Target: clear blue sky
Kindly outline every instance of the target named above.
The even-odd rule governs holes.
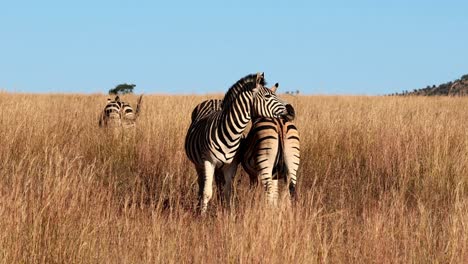
[[[468,73],[468,1],[409,1],[239,1],[80,1],[4,1],[0,1],[0,89],[25,92],[104,92],[122,82],[137,84],[136,92],[155,93],[200,93],[223,92],[240,78],[249,73],[264,71],[269,83],[279,82],[282,90],[298,90],[310,94],[383,94],[450,81]]]

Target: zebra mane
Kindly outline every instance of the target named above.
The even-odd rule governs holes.
[[[226,93],[223,100],[222,101],[222,109],[226,109],[230,108],[231,105],[237,98],[242,92],[254,89],[256,86],[257,74],[250,74],[246,76],[237,81],[234,85],[232,85]],[[264,78],[261,79],[260,85],[264,86],[267,84]]]

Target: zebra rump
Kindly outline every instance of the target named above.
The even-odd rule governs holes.
[[[287,114],[280,118],[259,118],[254,121],[247,138],[243,139],[241,143],[241,149],[239,153],[239,158],[245,171],[249,174],[250,180],[252,185],[257,185],[259,178],[265,187],[267,192],[267,200],[274,204],[278,198],[278,187],[279,181],[289,182],[289,191],[291,198],[295,197],[296,191],[297,171],[299,166],[300,158],[300,154],[299,133],[293,121],[295,117],[295,111],[291,104],[286,104]]]

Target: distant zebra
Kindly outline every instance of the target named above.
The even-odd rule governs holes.
[[[249,175],[252,186],[257,183],[259,178],[265,188],[267,196],[267,201],[271,204],[275,205],[279,197],[278,186],[280,179],[289,184],[289,193],[291,198],[294,199],[296,194],[297,171],[299,166],[300,158],[300,154],[299,133],[293,121],[295,117],[295,112],[293,107],[289,104],[286,105],[288,114],[279,118],[271,118],[265,117],[256,119],[253,123],[252,127],[246,139],[242,140],[239,154],[243,168]]]
[[[122,105],[121,115],[122,123],[122,127],[125,128],[135,127],[136,121],[140,113],[142,102],[142,94],[138,99],[136,108],[134,111],[131,105],[125,102]]]
[[[100,115],[99,120],[99,126],[102,127],[119,127],[121,124],[121,109],[122,103],[119,96],[116,96],[114,100],[112,100],[109,98],[107,99],[107,103]]]
[[[121,101],[120,97],[117,95],[113,101],[109,97],[107,103],[100,115],[99,122],[99,126],[102,127],[116,128],[119,127],[127,128],[134,127],[141,110],[142,100],[142,94],[138,99],[135,111],[130,104],[126,102]]]
[[[247,75],[234,84],[225,94],[220,110],[210,113],[202,112],[198,119],[192,114],[192,122],[188,130],[185,142],[185,148],[188,158],[194,163],[198,176],[199,191],[198,208],[202,214],[206,212],[208,203],[212,196],[213,180],[216,173],[216,181],[217,185],[223,184],[224,199],[230,206],[230,198],[232,183],[239,161],[235,159],[237,153],[239,149],[241,136],[252,116],[277,117],[285,114],[286,109],[283,103],[278,99],[273,91],[265,87],[264,73]]]

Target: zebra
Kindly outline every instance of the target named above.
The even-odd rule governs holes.
[[[141,110],[142,100],[142,94],[138,99],[136,109],[134,110],[131,105],[125,102],[122,105],[121,113],[122,119],[122,127],[125,128],[131,128],[136,126],[136,121],[139,115]]]
[[[201,112],[202,116],[192,115],[192,122],[188,130],[185,141],[185,149],[187,157],[195,166],[198,176],[199,191],[198,196],[198,209],[201,214],[205,213],[209,202],[212,197],[213,179],[217,176],[215,180],[218,187],[223,192],[224,200],[230,208],[230,198],[233,178],[236,172],[239,161],[235,158],[240,146],[241,136],[252,116],[277,117],[282,116],[286,111],[284,104],[273,91],[263,86],[266,84],[263,73],[248,75],[240,79],[227,91],[221,104],[221,109],[210,113]]]
[[[135,127],[136,121],[141,111],[142,101],[143,94],[138,99],[135,111],[130,104],[126,102],[121,101],[120,97],[117,95],[113,101],[109,98],[107,99],[107,103],[100,115],[99,120],[99,126],[102,127],[116,128],[119,127],[128,128]]]
[[[119,96],[116,96],[114,100],[112,100],[109,98],[107,99],[107,103],[100,115],[99,120],[99,126],[102,127],[119,127],[121,124],[121,116],[120,111],[122,104],[122,103]]]
[[[295,117],[295,110],[290,104],[286,104],[287,114],[279,118],[274,118],[264,117],[255,119],[247,138],[242,140],[239,154],[242,166],[250,178],[251,186],[257,185],[259,179],[265,188],[268,204],[276,205],[279,196],[278,189],[279,179],[289,184],[289,192],[291,200],[295,200],[296,196],[297,171],[300,163],[300,139],[298,130],[293,121]]]

